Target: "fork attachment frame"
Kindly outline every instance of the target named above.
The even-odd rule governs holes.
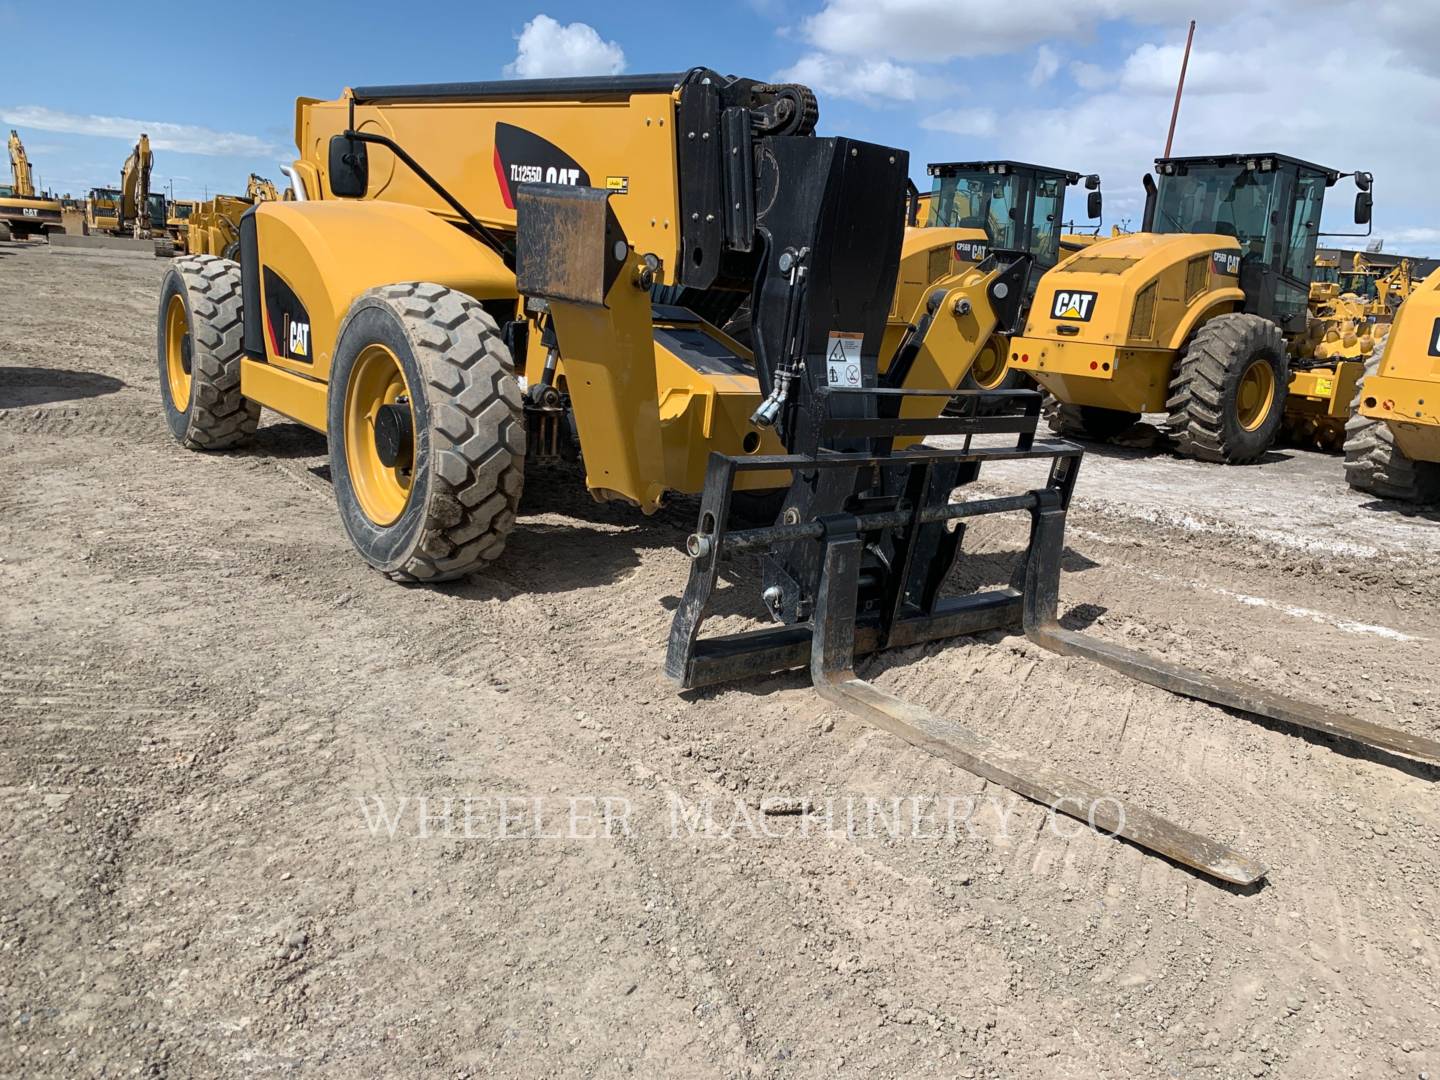
[[[666,672],[686,689],[807,667],[817,692],[863,720],[1007,789],[1225,882],[1249,886],[1264,876],[1265,866],[1220,843],[1117,799],[1104,790],[883,691],[855,675],[857,655],[987,630],[1013,628],[1023,621],[1029,595],[1041,581],[1053,583],[1047,595],[1058,596],[1061,545],[1032,545],[1017,579],[1025,583],[1025,593],[1011,586],[965,596],[943,597],[940,590],[958,558],[966,520],[991,514],[1026,510],[1060,535],[1083,452],[1071,442],[1034,442],[1036,402],[1022,398],[1023,414],[999,417],[970,415],[934,420],[859,418],[832,421],[832,434],[865,437],[871,446],[897,435],[1014,433],[1016,445],[1003,447],[919,448],[891,453],[830,451],[740,458],[711,455],[697,529],[686,544],[693,562],[687,587],[674,616]],[[779,613],[783,624],[702,638],[699,633],[725,558],[795,549],[812,546],[819,557],[792,559],[793,566],[818,566],[812,597]],[[781,521],[771,527],[730,529],[730,498],[738,472],[752,470],[787,472],[795,478]],[[1020,495],[951,503],[951,490],[974,479],[985,460],[1049,459],[1050,469],[1046,486]],[[809,517],[797,511],[796,490],[858,492],[839,509]]]

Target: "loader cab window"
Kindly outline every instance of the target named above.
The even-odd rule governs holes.
[[[1030,238],[1026,247],[1034,257],[1038,265],[1048,268],[1054,266],[1058,261],[1060,231],[1066,182],[1064,178],[1051,176],[1037,176],[1034,181],[1035,194]]]
[[[984,230],[993,249],[1030,252],[1038,267],[1049,268],[1058,263],[1059,241],[1066,177],[1049,175],[1021,168],[1004,173],[992,173],[988,169],[965,171],[937,177],[930,200],[932,225]]]
[[[1252,170],[1241,164],[1209,166],[1189,166],[1184,173],[1166,174],[1159,178],[1153,229],[1158,233],[1212,233],[1234,237],[1239,241],[1243,261],[1269,265],[1273,264],[1275,239],[1271,218],[1278,177],[1275,171]]]
[[[1014,249],[1017,229],[1016,212],[1019,179],[1014,174],[996,175],[984,170],[937,177],[930,202],[932,225],[979,229],[985,230],[992,246],[1007,249]]]
[[[1326,183],[1324,175],[1301,173],[1297,179],[1292,200],[1289,242],[1285,263],[1286,273],[1302,281],[1313,280],[1315,251],[1317,244]]]
[[[193,210],[193,205],[189,203],[171,203],[170,215],[175,218],[181,220],[189,219]]]

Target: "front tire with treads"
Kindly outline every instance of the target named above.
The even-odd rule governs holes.
[[[1345,430],[1344,465],[1347,482],[1351,488],[1381,498],[1417,503],[1440,501],[1440,463],[1412,460],[1396,445],[1393,434],[1387,422],[1362,415],[1359,411],[1364,394],[1365,380],[1377,373],[1385,346],[1385,336],[1377,341],[1373,352],[1366,362],[1364,375],[1357,386]]]
[[[213,256],[197,255],[174,259],[163,278],[158,315],[157,350],[163,402],[170,431],[184,447],[197,450],[222,450],[244,445],[256,432],[261,406],[241,395],[241,340],[242,308],[240,271],[237,263]]]
[[[1289,373],[1283,334],[1276,323],[1254,314],[1230,313],[1213,317],[1196,331],[1175,366],[1166,403],[1169,416],[1169,432],[1181,454],[1202,461],[1229,464],[1248,464],[1257,461],[1275,442],[1282,420]]]
[[[472,297],[433,283],[402,283],[371,289],[354,302],[339,331],[331,373],[328,414],[331,471],[342,520],[353,543],[367,562],[397,581],[436,582],[460,578],[500,555],[515,520],[522,491],[526,441],[521,394],[510,355],[493,320]]]

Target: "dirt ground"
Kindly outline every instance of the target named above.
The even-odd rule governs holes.
[[[344,539],[329,489],[324,438],[267,414],[253,451],[204,456],[176,446],[161,414],[153,332],[161,261],[0,244],[0,795],[0,1073],[11,1076],[370,1076],[1411,1077],[1440,1076],[1437,771],[1187,701],[1000,634],[911,649],[860,665],[862,676],[1258,857],[1273,869],[1264,888],[1233,891],[1046,813],[824,705],[798,674],[678,697],[660,670],[695,504],[682,502],[651,519],[590,501],[571,475],[531,471],[520,525],[494,570],[458,586],[404,589],[364,567]],[[1440,520],[1351,494],[1336,457],[1286,450],[1256,469],[1228,470],[1104,447],[1087,456],[1070,530],[1061,604],[1098,634],[1434,737],[1440,736]],[[1013,491],[1018,469],[997,469],[981,486]],[[1020,541],[1019,522],[988,537],[999,548]]]

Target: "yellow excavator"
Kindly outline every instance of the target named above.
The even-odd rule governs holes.
[[[1053,397],[1046,409],[1053,431],[1101,440],[1120,433],[1146,413],[1168,413],[1168,432],[1181,454],[1209,462],[1240,464],[1258,461],[1277,439],[1288,397],[1313,401],[1315,423],[1343,427],[1359,362],[1296,355],[1291,345],[1306,334],[1311,276],[1325,192],[1344,176],[1352,176],[1358,189],[1354,216],[1359,225],[1370,222],[1372,177],[1367,172],[1343,173],[1276,152],[1156,159],[1158,181],[1146,175],[1147,201],[1142,232],[1101,240],[1072,255],[1043,277],[1023,335],[1011,344],[1010,364],[1032,375]]]
[[[462,578],[500,557],[516,521],[525,477],[560,461],[578,463],[591,496],[649,513],[675,498],[699,499],[688,580],[673,617],[664,670],[684,689],[805,668],[822,698],[960,767],[1222,881],[1250,886],[1266,872],[1258,861],[864,682],[855,667],[866,654],[992,629],[1021,627],[1041,647],[1090,659],[1166,689],[1438,763],[1440,744],[1159,660],[1058,625],[1058,599],[1065,521],[1083,450],[1071,442],[1037,440],[1038,392],[955,391],[983,344],[1017,317],[1030,259],[993,252],[972,268],[938,277],[915,324],[888,356],[881,353],[903,248],[908,156],[901,149],[815,132],[819,106],[807,87],[741,78],[699,67],[676,73],[484,83],[356,87],[329,101],[300,99],[296,113],[295,201],[260,201],[240,218],[238,262],[207,255],[175,259],[161,284],[156,353],[165,420],[181,446],[214,451],[245,444],[266,407],[326,435],[340,520],[359,557],[390,578],[414,584]],[[1012,585],[956,594],[947,588],[972,520],[1002,512],[1026,515],[1032,539]],[[1049,467],[1038,488],[977,498],[970,486],[987,462],[1028,461]],[[764,522],[735,514],[736,494],[780,489],[784,496]],[[941,413],[955,395],[973,401],[1006,397],[1013,407],[993,415]],[[721,329],[748,302],[749,346]],[[711,601],[728,562],[720,633]],[[950,449],[921,442],[930,435],[961,436]],[[201,497],[224,499],[223,485],[205,484]]]
[[[36,189],[33,178],[33,172],[18,132],[11,129],[8,140],[11,183],[7,186],[0,186],[0,240],[26,239],[62,229],[62,206],[58,200]]]
[[[1345,440],[1345,473],[1351,488],[1384,498],[1417,503],[1440,502],[1440,269],[1412,288],[1397,313],[1380,350],[1367,361],[1365,376],[1357,388]]]

